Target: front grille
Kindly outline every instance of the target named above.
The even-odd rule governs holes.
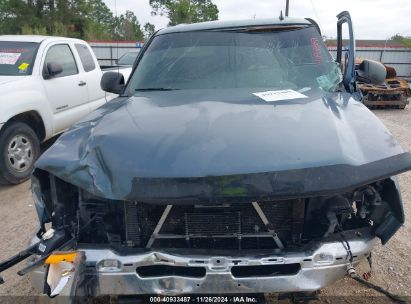
[[[163,223],[159,224],[161,218],[166,209],[167,205],[156,205],[141,203],[124,203],[133,204],[132,208],[125,206],[127,213],[125,217],[125,231],[126,238],[125,243],[134,247],[167,248],[228,249],[261,249],[278,248],[272,236],[274,230],[286,246],[298,240],[302,233],[301,216],[305,212],[295,212],[294,208],[304,208],[304,204],[299,200],[287,200],[289,201],[267,202],[259,203],[262,211],[269,222],[266,226],[261,217],[251,203],[244,203],[216,206],[185,206],[173,205]],[[154,233],[157,226],[158,234]]]
[[[203,212],[201,213],[185,213],[185,233],[186,237],[208,237],[228,235],[237,235],[241,233],[241,212],[224,212],[220,213],[212,212]]]

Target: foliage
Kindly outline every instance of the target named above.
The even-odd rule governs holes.
[[[32,34],[55,35],[79,38],[90,40],[107,40],[111,39],[122,40],[140,40],[144,37],[143,32],[136,16],[130,10],[118,17],[114,17],[111,11],[102,0],[0,0],[0,34]]]
[[[411,37],[407,36],[403,36],[397,33],[389,39],[398,43],[402,44],[407,47],[411,47]]]
[[[184,23],[195,23],[199,22],[217,20],[219,11],[216,5],[212,3],[212,0],[150,0],[150,4],[152,8],[152,15],[164,15],[168,17],[170,26],[179,24]]]
[[[131,11],[126,11],[126,13],[114,19],[114,29],[113,38],[116,40],[143,40],[144,36],[143,32],[135,14]]]
[[[154,34],[155,30],[155,26],[152,24],[147,22],[144,26],[144,31],[143,29],[144,35],[144,40],[148,40],[149,37],[153,34]]]

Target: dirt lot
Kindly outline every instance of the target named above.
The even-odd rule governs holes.
[[[405,208],[407,222],[386,246],[378,246],[373,254],[373,275],[371,281],[395,293],[411,297],[411,171],[399,176]],[[0,186],[0,261],[25,247],[30,237],[37,229],[37,223],[35,211],[30,192],[30,184],[27,182],[21,185],[10,187]],[[341,303],[356,303],[360,302],[367,303],[379,303],[386,302],[386,298],[380,298],[379,294],[347,278],[329,287],[322,291],[320,295],[333,297],[327,298],[326,302],[334,302],[335,296],[343,296]],[[381,119],[406,151],[411,151],[411,107],[409,106],[404,110],[378,110],[374,113]],[[31,286],[28,277],[18,277],[15,273],[19,268],[18,266],[4,273],[5,284],[0,286],[0,295],[36,295]],[[367,271],[367,266],[364,262],[360,267],[362,271]]]

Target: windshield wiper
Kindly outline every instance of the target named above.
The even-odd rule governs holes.
[[[158,87],[160,88],[147,88],[135,89],[135,91],[144,91],[142,92],[147,91],[167,91],[180,90],[178,89],[168,88],[164,88]]]

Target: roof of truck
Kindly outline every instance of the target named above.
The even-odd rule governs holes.
[[[0,41],[6,41],[27,42],[31,42],[40,43],[46,40],[49,42],[57,41],[61,41],[62,40],[66,41],[85,42],[83,41],[78,39],[63,37],[51,36],[31,35],[0,35]]]
[[[197,31],[207,30],[222,29],[232,28],[253,27],[263,26],[278,25],[309,25],[312,23],[306,19],[300,18],[293,18],[285,17],[281,21],[278,16],[277,18],[257,19],[238,20],[230,21],[213,21],[205,22],[190,24],[180,24],[176,26],[166,28],[159,31],[158,34],[162,34],[182,32]]]

